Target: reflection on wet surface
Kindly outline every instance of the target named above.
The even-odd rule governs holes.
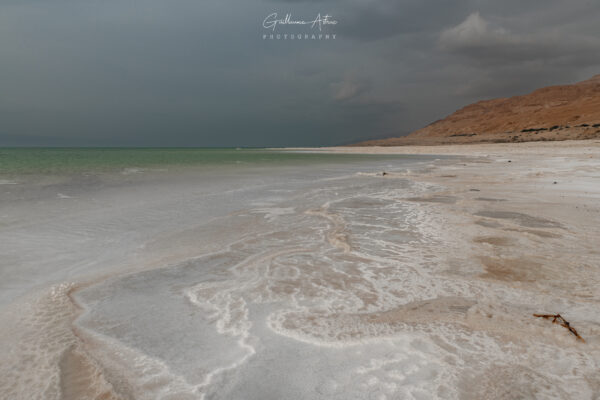
[[[516,212],[504,211],[481,211],[474,214],[474,215],[484,217],[496,219],[505,219],[510,220],[520,225],[525,227],[538,228],[562,228],[562,225],[554,221],[548,220],[549,219],[540,218],[521,213]]]

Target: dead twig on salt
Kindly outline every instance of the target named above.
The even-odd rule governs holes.
[[[533,314],[534,317],[538,317],[546,319],[552,319],[552,323],[558,324],[564,327],[570,331],[573,335],[575,335],[577,339],[585,343],[585,341],[578,333],[575,328],[572,327],[569,322],[564,319],[560,314]]]

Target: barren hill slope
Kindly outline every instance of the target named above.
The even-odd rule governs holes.
[[[447,117],[401,138],[391,138],[360,143],[362,145],[389,145],[458,143],[481,142],[514,142],[527,141],[580,139],[600,137],[600,74],[590,79],[573,85],[552,86],[540,89],[526,95],[482,101],[466,106]]]

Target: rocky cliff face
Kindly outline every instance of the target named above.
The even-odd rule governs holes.
[[[446,144],[450,143],[509,142],[580,139],[600,137],[600,74],[591,79],[572,85],[553,86],[539,89],[527,95],[483,101],[466,106],[447,117],[401,138],[391,138],[360,143],[365,145]]]

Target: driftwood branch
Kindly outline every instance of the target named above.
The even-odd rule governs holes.
[[[585,342],[585,341],[578,333],[575,328],[572,327],[569,322],[564,319],[560,314],[533,314],[534,317],[538,317],[546,319],[552,319],[552,323],[558,324],[564,327],[569,330],[572,334],[576,336],[577,339],[583,342]]]

